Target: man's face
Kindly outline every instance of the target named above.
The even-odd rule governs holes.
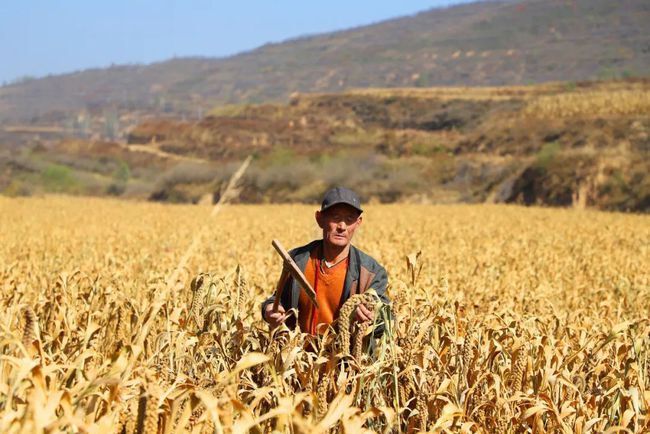
[[[323,240],[328,243],[336,246],[343,247],[347,246],[351,241],[354,233],[357,228],[362,222],[362,218],[358,210],[346,204],[337,204],[324,211],[316,211],[316,219],[319,226],[323,231]]]

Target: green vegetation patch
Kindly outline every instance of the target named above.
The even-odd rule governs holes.
[[[220,106],[215,107],[208,112],[208,116],[219,117],[236,117],[244,115],[248,111],[249,105],[247,104],[228,104]]]
[[[66,193],[73,193],[78,191],[80,187],[78,180],[72,169],[68,168],[68,167],[56,164],[50,164],[45,168],[41,174],[41,181],[47,192]]]
[[[551,142],[545,144],[542,148],[537,155],[537,166],[541,168],[547,168],[554,160],[557,156],[561,149],[561,145],[557,142]]]

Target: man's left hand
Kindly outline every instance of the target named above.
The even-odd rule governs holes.
[[[363,303],[362,303],[357,306],[355,313],[355,320],[361,322],[373,321],[374,319],[374,312],[366,307]]]

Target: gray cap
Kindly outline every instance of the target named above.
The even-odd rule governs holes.
[[[361,213],[363,212],[360,200],[357,194],[351,190],[343,187],[337,187],[331,189],[325,193],[321,206],[321,212],[337,204],[346,204],[351,206]]]

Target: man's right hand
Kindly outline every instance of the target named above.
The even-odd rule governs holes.
[[[282,324],[286,319],[285,310],[282,305],[278,305],[278,310],[276,311],[273,310],[273,303],[266,305],[264,317],[265,321],[269,323],[271,329],[275,328]]]

